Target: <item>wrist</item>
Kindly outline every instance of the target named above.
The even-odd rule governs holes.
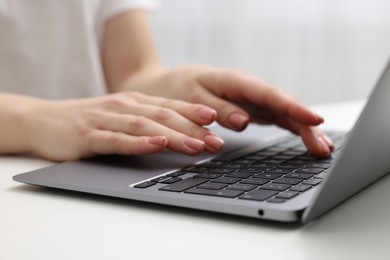
[[[0,121],[2,126],[0,130],[0,154],[17,154],[34,152],[31,145],[32,133],[32,127],[34,123],[34,108],[40,101],[39,99],[11,94],[0,94]]]
[[[161,82],[168,70],[161,66],[152,66],[147,68],[131,73],[121,84],[114,88],[110,88],[110,92],[129,91],[134,91],[149,95],[157,96],[161,96],[161,93],[165,93],[161,88]]]

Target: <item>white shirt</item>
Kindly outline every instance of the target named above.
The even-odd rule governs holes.
[[[104,24],[107,19],[120,13],[134,9],[150,9],[156,3],[152,0],[13,0],[0,0],[0,92],[15,93],[52,99],[96,96],[107,93],[100,57],[100,39],[102,35]]]

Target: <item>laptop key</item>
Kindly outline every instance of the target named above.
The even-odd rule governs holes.
[[[188,193],[202,195],[216,196],[221,197],[234,198],[244,193],[243,191],[235,190],[221,189],[223,190],[214,190],[198,188],[192,188],[185,191],[185,193]]]
[[[283,191],[291,187],[291,185],[283,184],[272,183],[268,183],[260,187],[260,189],[270,190],[279,191]]]
[[[247,178],[253,175],[253,173],[249,172],[231,172],[233,173],[226,174],[225,177],[243,178]]]
[[[209,168],[207,172],[211,173],[215,173],[226,174],[234,171],[234,169],[226,168]]]
[[[266,160],[262,160],[262,162],[272,164],[278,164],[283,162],[285,160],[271,159],[264,159]]]
[[[272,169],[268,169],[264,172],[269,173],[282,174],[286,174],[293,171],[291,170],[293,169],[281,168],[270,168]]]
[[[169,174],[167,174],[167,176],[172,177],[178,177],[183,175],[187,173],[183,171],[177,171]]]
[[[303,192],[311,188],[312,187],[311,185],[299,184],[298,185],[291,187],[290,190],[293,191]]]
[[[162,176],[160,177],[158,177],[151,180],[151,182],[161,182],[165,180],[169,179],[172,177]]]
[[[300,165],[291,164],[285,163],[281,163],[283,164],[279,164],[277,167],[279,168],[290,169],[297,169],[301,167]]]
[[[295,173],[291,173],[284,176],[290,178],[303,179],[308,179],[314,176],[313,174],[304,173],[294,172]]]
[[[148,181],[146,182],[140,183],[134,186],[136,188],[147,188],[156,184],[156,182]]]
[[[245,168],[237,170],[237,172],[242,173],[258,173],[263,171],[263,169],[262,168],[258,168],[254,167],[256,168],[248,167],[250,168]]]
[[[258,185],[262,185],[269,182],[271,180],[266,179],[254,178],[246,178],[248,179],[244,179],[239,182],[242,184],[247,184]]]
[[[259,174],[254,174],[253,177],[256,178],[271,179],[276,179],[282,177],[280,176],[284,176],[282,174],[270,173],[257,173]]]
[[[291,185],[295,185],[303,181],[302,180],[302,179],[286,178],[281,178],[274,180],[273,183],[287,184]]]
[[[285,161],[285,163],[290,164],[300,165],[304,165],[307,164],[307,161],[304,160],[292,159],[291,160]]]
[[[257,185],[253,185],[249,184],[237,183],[239,184],[234,184],[227,187],[227,189],[239,190],[244,191],[249,191],[254,189],[258,187]]]
[[[307,168],[302,168],[295,171],[295,172],[302,173],[314,174],[318,174],[322,172],[323,171],[325,170],[322,168],[313,168],[305,167]]]
[[[196,178],[200,178],[213,179],[223,176],[223,174],[217,173],[211,173],[205,172],[207,173],[201,173],[194,176]]]
[[[228,185],[223,183],[219,183],[207,182],[209,183],[204,183],[197,186],[197,188],[207,189],[218,190],[219,190],[227,186]]]
[[[183,179],[182,178],[176,177],[171,177],[173,178],[166,179],[160,182],[160,183],[167,184],[171,184],[179,181]]]
[[[235,183],[241,180],[240,178],[226,177],[220,177],[216,179],[211,180],[213,181],[212,182],[222,183],[231,184]]]
[[[311,163],[310,165],[311,167],[320,168],[327,169],[332,165],[329,163],[323,163],[313,162],[315,163]]]
[[[251,167],[260,168],[266,169],[272,167],[276,166],[275,165],[274,163],[270,163],[258,162],[259,163],[255,163],[251,165]]]
[[[274,156],[271,158],[278,160],[287,160],[292,159],[296,156],[292,155],[283,155],[279,154],[279,155]]]
[[[276,198],[286,199],[290,199],[298,195],[300,193],[296,191],[282,191],[284,192],[280,192],[277,196],[276,194]]]
[[[304,184],[311,185],[315,185],[319,184],[322,180],[322,179],[317,178],[313,178],[311,179],[305,180],[301,183]]]
[[[208,181],[208,179],[198,178],[188,178],[174,183],[160,188],[159,190],[164,191],[181,192],[188,189],[198,185],[204,183]]]
[[[253,191],[252,191],[239,197],[239,199],[254,200],[259,201],[263,201],[279,193],[277,191],[265,190],[255,190]]]
[[[317,159],[317,157],[309,155],[299,155],[301,156],[297,156],[296,159],[301,160],[309,161],[313,161]]]

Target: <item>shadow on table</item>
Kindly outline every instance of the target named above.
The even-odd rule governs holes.
[[[390,176],[386,176],[329,212],[318,219],[302,227],[297,234],[297,240],[304,244],[308,259],[329,259],[329,256],[337,256],[337,259],[349,259],[353,255],[353,259],[389,259],[390,251],[389,243],[390,239]]]

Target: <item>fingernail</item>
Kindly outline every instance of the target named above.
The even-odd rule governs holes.
[[[317,114],[316,115],[319,121],[321,121],[322,124],[324,121],[325,121],[323,117]]]
[[[229,121],[233,126],[236,130],[242,130],[246,127],[249,122],[249,118],[248,117],[241,114],[235,113],[230,116]]]
[[[164,136],[154,136],[149,139],[149,143],[153,145],[164,146],[167,144],[167,138]]]
[[[205,144],[203,141],[196,139],[192,138],[188,138],[184,140],[184,143],[185,145],[193,150],[200,151],[204,150]]]
[[[324,140],[330,149],[332,152],[334,148],[335,147],[333,141],[326,135],[322,135],[323,140]]]
[[[212,109],[208,108],[203,108],[198,111],[198,113],[199,117],[206,120],[210,121],[214,121],[217,115],[216,111]]]
[[[212,135],[208,135],[204,138],[205,140],[207,145],[210,146],[211,149],[216,152],[222,149],[224,145],[224,140],[218,137],[219,136]]]

